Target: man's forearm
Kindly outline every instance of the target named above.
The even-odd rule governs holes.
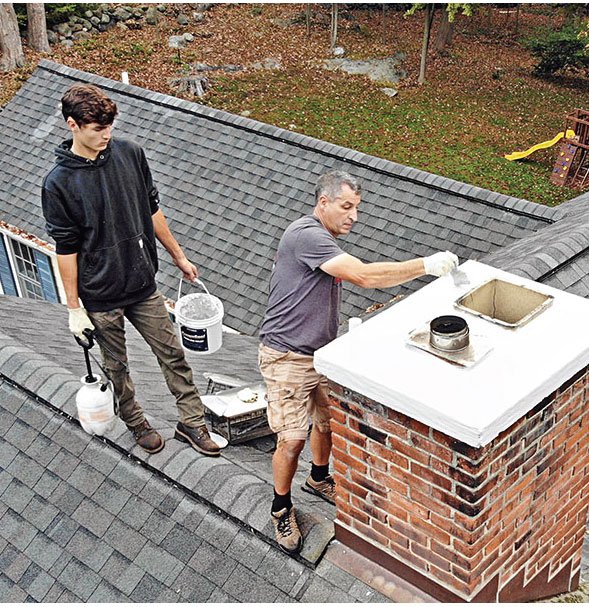
[[[66,296],[66,301],[67,307],[71,309],[80,307],[78,289],[78,266],[77,259],[78,253],[63,255],[58,254],[57,257],[58,266]]]
[[[152,216],[155,234],[156,237],[168,252],[174,261],[177,261],[186,258],[182,249],[172,234],[161,209],[154,214]]]

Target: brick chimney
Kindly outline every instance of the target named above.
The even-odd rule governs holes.
[[[441,601],[515,602],[539,599],[575,589],[579,583],[581,558],[589,500],[589,379],[589,301],[472,261],[462,266],[472,283],[457,288],[449,277],[439,279],[315,353],[315,367],[329,378],[332,391],[334,473],[337,485],[336,537],[344,544],[384,566]],[[460,309],[453,304],[477,285],[496,279],[549,296],[549,305],[518,327],[510,327],[478,313]],[[471,345],[477,355],[465,366],[450,362],[411,342],[410,336],[442,314],[458,314],[469,323]],[[508,296],[522,299],[521,293],[508,291]]]

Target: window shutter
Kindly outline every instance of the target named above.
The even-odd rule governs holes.
[[[45,299],[51,302],[58,303],[59,301],[55,284],[55,281],[49,257],[35,249],[33,249],[34,256],[39,275],[39,279]]]
[[[3,236],[0,233],[0,279],[5,294],[18,296],[16,285],[11,269]]]

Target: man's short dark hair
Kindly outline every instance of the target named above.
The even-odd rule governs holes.
[[[66,121],[70,115],[78,125],[84,125],[92,123],[96,123],[103,126],[107,126],[113,123],[118,112],[116,103],[103,93],[101,89],[91,84],[75,84],[70,87],[63,96],[61,100],[62,106],[62,113]]]
[[[317,203],[323,194],[330,200],[332,200],[339,196],[344,185],[347,185],[358,196],[361,192],[361,186],[356,178],[344,171],[334,170],[321,175],[318,180],[315,190],[315,199]]]

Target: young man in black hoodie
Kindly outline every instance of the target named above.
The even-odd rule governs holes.
[[[70,331],[83,340],[85,329],[97,330],[103,358],[119,399],[120,416],[134,436],[137,444],[149,453],[155,453],[164,448],[164,439],[150,425],[135,397],[135,389],[128,372],[124,320],[124,316],[131,322],[149,345],[157,358],[171,393],[176,397],[180,418],[174,436],[206,455],[219,455],[219,448],[211,439],[204,422],[204,409],[180,344],[155,281],[158,266],[156,238],[160,241],[188,281],[198,278],[197,268],[188,260],[170,231],[159,205],[159,197],[143,150],[132,142],[112,137],[112,127],[117,111],[117,105],[97,87],[89,84],[75,84],[62,97],[62,112],[73,137],[56,148],[57,164],[45,177],[42,188],[42,205],[48,233],[55,239],[58,265],[66,293]]]

